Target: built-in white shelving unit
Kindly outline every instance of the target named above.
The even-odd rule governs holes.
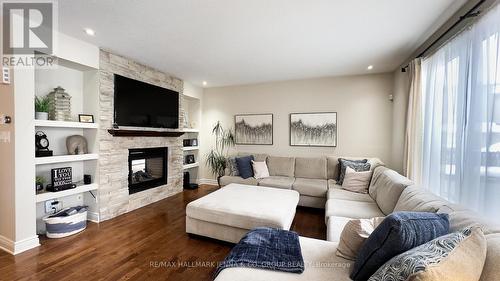
[[[184,147],[182,148],[184,152],[185,151],[192,151],[199,150],[199,147],[197,146],[193,146],[191,147]]]
[[[99,157],[98,123],[84,123],[78,122],[78,114],[90,114],[94,116],[94,120],[99,120],[99,72],[98,67],[88,65],[62,58],[58,58],[58,64],[56,68],[35,68],[35,95],[44,96],[60,85],[71,97],[71,110],[72,120],[68,121],[42,120],[34,120],[35,131],[44,131],[50,143],[49,149],[53,151],[54,156],[46,157],[34,157],[35,169],[36,176],[45,178],[45,185],[51,182],[51,170],[55,168],[72,167],[72,182],[77,183],[83,182],[84,175],[91,175],[91,184],[80,185],[75,188],[56,192],[50,192],[45,190],[36,192],[37,232],[44,233],[45,229],[42,218],[48,215],[45,211],[45,202],[49,200],[58,200],[63,208],[79,205],[89,205],[89,219],[98,220],[98,207],[97,192],[89,193],[98,190],[99,175],[98,171],[99,165],[98,161]],[[73,135],[82,135],[87,141],[88,153],[79,155],[69,155],[66,146],[66,138]]]
[[[199,167],[199,163],[197,162],[195,163],[189,164],[185,164],[183,167],[184,170],[194,168]]]
[[[187,124],[188,128],[181,128],[182,132],[184,132],[183,139],[198,139],[198,146],[191,146],[183,147],[184,159],[185,159],[187,155],[194,155],[195,163],[188,164],[184,160],[183,170],[188,171],[190,175],[190,179],[191,183],[198,183],[199,181],[198,169],[200,161],[201,154],[199,152],[200,139],[199,138],[199,128],[201,121],[201,105],[200,100],[194,97],[184,95],[184,110],[187,117]]]
[[[35,126],[38,127],[42,127],[65,128],[69,128],[90,129],[97,129],[99,124],[95,123],[84,123],[76,122],[62,121],[42,120],[35,120]]]
[[[79,194],[84,192],[96,190],[98,189],[98,185],[96,184],[87,184],[89,185],[84,185],[78,186],[75,188],[57,192],[43,192],[36,195],[36,202],[43,202],[48,200],[60,198],[72,195]]]
[[[35,165],[53,164],[69,162],[76,162],[80,161],[97,160],[99,157],[99,155],[94,153],[89,153],[91,154],[73,155],[65,155],[46,157],[36,157],[35,160]]]

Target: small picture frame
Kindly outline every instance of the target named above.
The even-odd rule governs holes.
[[[190,155],[186,155],[185,158],[185,164],[191,164],[195,163],[195,156],[192,154],[188,154]]]
[[[79,122],[84,123],[94,123],[94,117],[93,115],[85,114],[80,114],[78,115],[79,121]]]

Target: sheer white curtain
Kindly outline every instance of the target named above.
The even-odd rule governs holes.
[[[498,5],[469,29],[447,44],[430,57],[424,59],[422,66],[423,108],[423,127],[422,184],[429,189],[453,202],[461,203],[493,219],[500,221],[500,7]]]

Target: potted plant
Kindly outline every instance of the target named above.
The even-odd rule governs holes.
[[[50,100],[48,96],[41,97],[35,96],[35,119],[42,120],[48,120],[48,114],[49,110]]]
[[[36,191],[38,192],[42,190],[43,190],[44,184],[46,181],[44,177],[38,176],[37,176],[35,180],[36,184]]]
[[[215,147],[213,147],[207,155],[206,159],[206,163],[209,168],[211,172],[217,179],[218,184],[220,188],[220,179],[224,174],[227,163],[227,157],[229,148],[235,146],[235,140],[233,132],[230,130],[225,130],[221,124],[219,120],[214,126],[211,134],[215,136]]]

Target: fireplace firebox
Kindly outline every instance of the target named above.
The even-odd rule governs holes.
[[[168,172],[168,147],[161,147],[158,148],[129,149],[129,176],[128,180],[129,184],[129,194],[135,193],[159,186],[167,184]]]

